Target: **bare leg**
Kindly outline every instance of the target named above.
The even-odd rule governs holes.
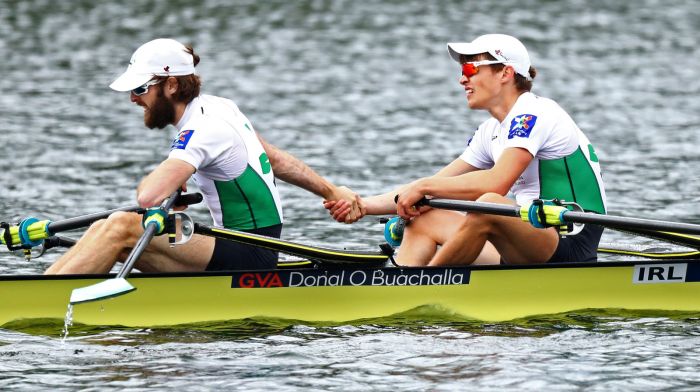
[[[64,274],[105,273],[109,272],[119,256],[126,248],[134,245],[143,231],[140,227],[132,224],[132,215],[140,220],[140,215],[134,213],[116,212],[106,219],[95,222],[86,232],[76,245],[72,248],[50,267],[46,270],[45,274]]]
[[[439,246],[447,242],[457,232],[466,216],[460,212],[433,209],[413,220],[406,228],[399,253],[396,258],[397,264],[408,266],[425,266],[435,254]],[[481,264],[498,264],[500,256],[494,247],[488,242],[480,246],[477,260]]]
[[[451,239],[440,249],[428,265],[463,265],[473,263],[480,254],[484,244],[488,241],[492,243],[506,262],[513,263],[542,263],[547,261],[555,251],[558,244],[558,235],[554,229],[537,229],[517,218],[475,213],[470,213]],[[513,201],[500,195],[490,193],[480,197],[479,201],[507,204],[514,204]]]
[[[136,264],[136,267],[143,272],[177,272],[204,271],[209,263],[213,254],[215,243],[215,238],[196,234],[186,244],[170,247],[166,236],[161,236],[154,239]]]
[[[501,255],[495,247],[489,240],[484,245],[480,253],[477,258],[472,264],[477,265],[496,265],[500,264],[501,260]]]
[[[45,274],[70,274],[103,273],[109,272],[117,261],[124,261],[131,250],[143,233],[141,222],[141,216],[134,213],[119,212],[112,214],[109,218],[94,223],[86,232],[80,241],[50,267],[46,270]],[[170,249],[166,236],[157,237],[153,239],[135,266],[143,271],[199,271],[204,270],[212,256],[215,239],[196,235],[189,243]]]

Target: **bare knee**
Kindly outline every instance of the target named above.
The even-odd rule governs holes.
[[[135,213],[119,211],[112,214],[106,219],[96,222],[97,228],[104,240],[114,243],[118,243],[124,246],[133,246],[141,234],[141,216]]]
[[[510,203],[509,199],[497,193],[493,192],[488,192],[479,197],[476,201],[481,202],[499,203],[500,204]]]
[[[432,209],[411,220],[410,225],[406,225],[406,230],[418,234],[431,234],[435,232],[437,227],[440,227],[445,224],[445,219],[450,218],[455,220],[455,214],[446,214],[444,210],[440,210]],[[463,218],[463,215],[459,216]]]
[[[418,233],[422,233],[426,231],[427,222],[429,219],[429,215],[432,211],[429,211],[411,220],[409,225],[405,227],[406,232]]]
[[[483,233],[490,233],[493,226],[498,222],[499,216],[486,213],[473,212],[469,212],[461,223],[460,230],[477,231]],[[503,204],[503,196],[496,193],[486,193],[476,200],[479,202],[496,203]]]
[[[482,233],[489,233],[492,226],[493,220],[493,215],[471,212],[466,215],[465,219],[461,223],[459,229],[461,231],[472,231]]]
[[[418,238],[424,238],[429,239],[438,245],[442,245],[448,240],[453,237],[454,233],[458,230],[465,219],[465,215],[460,212],[437,209],[433,209],[423,213],[418,217],[412,220],[410,224],[406,226],[406,230],[404,234],[404,239],[416,240]]]
[[[466,224],[472,223],[476,225],[492,225],[502,220],[502,217],[497,215],[477,213],[467,213],[468,219]],[[479,197],[476,201],[481,202],[487,203],[506,204],[515,204],[512,200],[507,198],[500,194],[492,192],[488,192]]]

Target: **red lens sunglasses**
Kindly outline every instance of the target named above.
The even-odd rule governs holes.
[[[461,63],[462,71],[462,75],[469,78],[477,74],[480,66],[484,65],[499,64],[503,64],[503,61],[493,60],[486,60],[482,61]]]

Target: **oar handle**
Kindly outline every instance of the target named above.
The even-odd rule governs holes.
[[[144,209],[138,206],[126,206],[100,212],[88,214],[76,217],[64,219],[59,221],[48,223],[47,230],[51,235],[56,233],[78,229],[88,226],[98,220],[107,218],[112,214],[119,211],[132,212],[139,212]]]
[[[134,265],[149,244],[151,240],[155,235],[158,228],[157,224],[155,222],[147,225],[144,232],[132,250],[118,274],[116,278],[125,278],[131,271]],[[164,211],[168,211],[175,205],[180,191],[175,191],[167,198],[162,202],[159,208]]]
[[[106,211],[95,213],[85,215],[49,223],[47,230],[51,235],[57,233],[82,228],[87,226],[98,220],[107,218],[113,213],[118,211],[135,212],[142,212],[145,210],[138,206],[126,206]],[[175,206],[186,206],[199,203],[204,199],[201,193],[189,193],[191,194],[180,195],[175,202]]]
[[[458,200],[444,199],[431,199],[423,198],[416,203],[417,206],[427,205],[436,208],[454,210],[466,212],[480,212],[495,215],[509,216],[516,217],[520,217],[520,207],[518,206],[484,202]]]

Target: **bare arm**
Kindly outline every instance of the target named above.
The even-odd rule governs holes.
[[[137,189],[137,196],[138,204],[142,207],[152,207],[158,205],[173,192],[178,189],[184,189],[187,181],[195,171],[194,167],[188,163],[179,159],[169,158],[161,163],[158,167],[144,178],[139,185]]]
[[[363,198],[363,202],[366,208],[365,215],[379,215],[394,214],[397,210],[397,206],[395,202],[396,195],[401,193],[408,188],[412,184],[405,184],[386,193]],[[451,177],[478,170],[477,168],[467,163],[459,157],[437,172],[433,177]],[[326,207],[334,218],[341,221],[345,219],[344,213],[344,204],[326,203]]]
[[[492,169],[473,171],[457,176],[449,177],[432,176],[418,180],[410,184],[400,193],[397,211],[402,217],[407,218],[419,215],[420,211],[410,208],[426,194],[435,197],[468,200],[474,200],[486,193],[492,192],[505,195],[534,158],[527,150],[520,148],[508,148],[503,153]]]
[[[451,163],[444,167],[436,173],[433,177],[452,177],[479,170],[479,169],[469,164],[460,158],[457,158],[451,162]]]
[[[266,142],[263,138],[257,135],[262,144],[267,154],[276,177],[291,184],[295,185],[326,199],[332,198],[337,187],[318,174],[302,161],[285,151],[280,149],[273,145]]]
[[[263,138],[257,135],[267,154],[274,173],[276,177],[284,181],[302,188],[321,197],[326,201],[337,201],[344,200],[350,204],[351,212],[349,216],[355,220],[364,215],[364,207],[358,195],[350,189],[344,186],[337,186],[327,180],[316,172],[302,161],[285,151],[280,149],[273,145],[266,142]]]
[[[384,194],[368,197],[364,199],[368,215],[379,215],[395,213],[397,207],[395,201],[396,196],[411,186],[412,183],[403,185],[391,191]],[[453,177],[477,170],[477,169],[460,158],[457,158],[449,164],[441,169],[435,175],[426,178],[442,178]]]

